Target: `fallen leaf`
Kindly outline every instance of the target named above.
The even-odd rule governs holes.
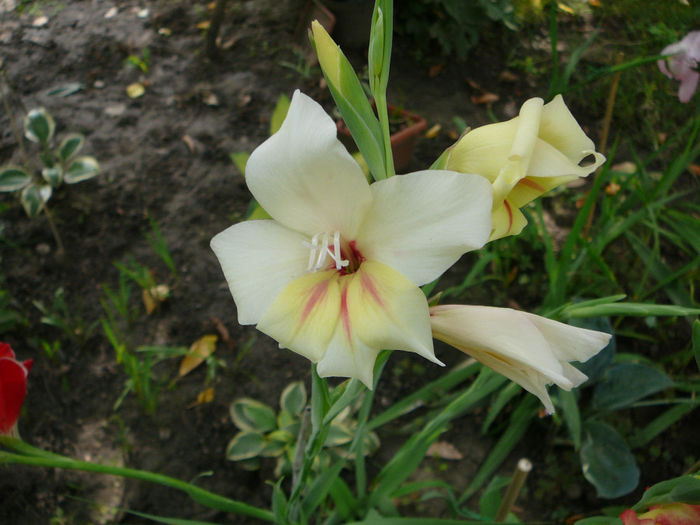
[[[611,182],[606,186],[605,191],[605,193],[609,196],[613,196],[617,194],[620,191],[621,187],[618,183]]]
[[[209,387],[204,390],[198,394],[197,399],[197,403],[200,404],[209,403],[213,401],[214,397],[214,387]]]
[[[498,79],[504,82],[516,82],[519,78],[519,76],[512,72],[508,70],[505,70],[501,72]]]
[[[190,372],[202,363],[208,357],[214,352],[218,338],[218,336],[213,334],[208,334],[200,338],[192,344],[187,355],[181,361],[179,372],[179,377],[182,377]]]
[[[445,441],[439,441],[433,443],[429,448],[426,454],[427,456],[438,457],[442,459],[451,460],[459,460],[463,459],[463,455],[451,444]]]
[[[219,100],[216,94],[215,94],[211,92],[206,92],[208,93],[203,94],[203,101],[206,105],[213,106],[218,106],[219,104]]]
[[[445,65],[441,64],[437,64],[432,66],[429,68],[429,77],[432,78],[436,77],[441,72]]]
[[[436,124],[430,128],[425,134],[424,136],[429,139],[435,138],[437,136],[441,129],[441,125],[440,124]]]
[[[688,168],[691,173],[696,176],[700,176],[700,165],[694,164],[690,164]]]
[[[619,163],[612,166],[611,171],[626,173],[631,174],[635,173],[637,170],[636,164],[630,161],[626,161]]]
[[[213,315],[210,319],[216,328],[223,342],[232,350],[235,348],[235,342],[231,338],[229,333],[227,329],[221,320],[214,316]]]
[[[127,108],[124,103],[117,104],[105,107],[104,112],[107,115],[113,117],[122,116],[120,115],[124,114]]]
[[[181,140],[185,143],[191,153],[195,153],[196,151],[196,146],[194,140],[188,135],[184,135]]]
[[[208,30],[210,26],[210,21],[206,20],[207,21],[203,21],[196,24],[196,27],[201,30]]]
[[[144,289],[142,292],[142,298],[146,311],[147,315],[149,315],[163,302],[170,296],[170,288],[166,285],[162,284],[148,289]]]
[[[472,103],[477,104],[490,104],[499,100],[500,97],[496,94],[487,92],[477,96],[472,96],[471,99]]]
[[[129,85],[126,89],[127,95],[131,98],[138,98],[142,96],[145,92],[145,86],[141,83],[137,82]]]

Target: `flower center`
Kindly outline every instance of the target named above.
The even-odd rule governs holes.
[[[336,270],[341,270],[350,264],[349,260],[343,259],[342,254],[340,238],[340,232],[337,231],[332,234],[327,232],[318,233],[313,236],[310,242],[304,241],[304,245],[309,248],[309,259],[306,271],[316,272],[321,269],[325,269],[328,258],[330,257],[334,263]]]

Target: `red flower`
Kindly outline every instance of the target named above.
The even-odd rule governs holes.
[[[0,434],[7,435],[16,435],[16,424],[27,391],[27,375],[32,365],[33,359],[20,362],[15,359],[15,355],[9,344],[0,342]]]
[[[634,510],[630,509],[626,510],[619,516],[624,525],[696,525],[700,524],[700,505],[691,505],[683,503],[667,503],[652,507],[643,514],[637,515]]]

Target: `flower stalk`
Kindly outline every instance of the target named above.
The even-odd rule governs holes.
[[[73,459],[36,448],[18,439],[0,435],[0,445],[14,450],[18,453],[6,452],[0,452],[0,463],[15,464],[22,464],[30,466],[56,468],[119,476],[163,485],[184,492],[195,501],[205,506],[226,512],[230,512],[270,522],[274,522],[274,516],[272,512],[235,500],[224,497],[187,482],[165,475],[137,469],[107,465]]]

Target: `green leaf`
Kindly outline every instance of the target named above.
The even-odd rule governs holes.
[[[83,84],[77,82],[73,82],[60,85],[50,89],[47,93],[49,95],[64,97],[71,95],[78,92],[84,88]]]
[[[58,155],[62,162],[66,162],[76,154],[82,148],[85,139],[83,135],[75,133],[68,136],[63,140],[58,149]]]
[[[570,324],[577,327],[600,331],[611,334],[612,337],[608,345],[597,354],[585,362],[581,363],[576,363],[576,367],[588,377],[588,381],[583,386],[587,386],[592,384],[600,379],[613,362],[616,354],[616,338],[611,324],[609,319],[605,317],[592,317],[588,318],[575,318],[570,321]]]
[[[622,525],[621,519],[617,517],[605,516],[595,516],[576,521],[574,525]]]
[[[288,412],[282,409],[277,416],[277,425],[280,430],[286,431],[292,434],[296,435],[298,432],[301,419],[300,418],[300,414],[295,415]]]
[[[24,125],[26,139],[46,146],[52,138],[55,130],[55,122],[49,113],[43,107],[31,110],[25,118]]]
[[[229,154],[232,161],[241,174],[241,175],[245,176],[245,171],[246,167],[250,154],[246,152],[236,152]]]
[[[58,187],[62,183],[63,179],[63,169],[57,165],[58,166],[48,167],[42,169],[42,177],[53,187]]]
[[[290,105],[290,99],[286,95],[282,94],[279,98],[274,109],[271,117],[270,126],[270,136],[277,132],[280,128],[288,112]]]
[[[489,454],[482,464],[466,490],[460,498],[461,503],[473,495],[500,466],[510,453],[520,441],[530,424],[535,420],[539,407],[539,400],[533,396],[527,395],[520,402],[511,415],[508,426],[497,443],[492,448]]]
[[[612,316],[616,315],[625,316],[679,316],[696,315],[700,314],[700,309],[696,308],[690,308],[673,305],[660,305],[649,303],[618,302],[611,304],[603,304],[589,307],[573,305],[567,308],[567,314],[572,317],[589,317]]]
[[[502,489],[510,483],[511,477],[495,475],[492,479],[479,500],[479,510],[482,515],[490,519],[494,519],[500,506],[502,499]]]
[[[51,186],[43,186],[39,187],[33,184],[23,189],[20,196],[20,200],[28,216],[33,217],[37,216],[44,208],[50,197],[52,192]]]
[[[324,445],[328,447],[336,447],[350,442],[353,438],[353,432],[346,425],[335,422],[330,426]]]
[[[99,171],[99,164],[94,157],[86,156],[75,159],[69,166],[65,175],[65,183],[72,184],[87,180],[97,175]]]
[[[284,479],[280,478],[273,488],[272,503],[272,511],[275,517],[275,523],[282,525],[287,523],[286,517],[288,510],[288,502],[285,494],[281,486]]]
[[[685,415],[697,407],[697,404],[687,403],[683,403],[671,407],[653,420],[644,427],[637,430],[629,440],[629,443],[632,448],[637,448],[645,445],[672,425],[679,420]]]
[[[637,486],[640,473],[633,456],[627,444],[614,428],[597,420],[585,422],[584,429],[584,438],[580,452],[580,459],[583,473],[585,477],[596,489],[599,497],[606,498],[616,498],[629,493]]]
[[[595,388],[591,404],[595,409],[614,410],[626,407],[647,396],[670,387],[672,383],[671,379],[662,372],[650,366],[638,363],[626,362],[613,365],[607,370],[602,379]]]
[[[582,426],[580,412],[576,398],[576,394],[572,391],[568,391],[559,389],[558,394],[562,414],[567,428],[574,444],[574,447],[577,451],[581,445]]]
[[[259,452],[259,456],[264,457],[278,457],[282,455],[289,444],[288,442],[275,439],[281,437],[278,433],[273,440],[271,437],[272,434],[268,434],[270,435],[265,436],[265,440],[263,448]]]
[[[261,433],[248,431],[238,432],[229,443],[226,450],[226,456],[228,460],[237,461],[249,459],[257,457],[265,447],[265,441],[264,437]]]
[[[678,502],[692,504],[700,504],[700,479],[692,475],[686,475],[663,481],[654,485],[645,491],[641,499],[633,508],[637,511],[639,511],[656,504]]]
[[[300,415],[306,405],[307,399],[307,395],[303,381],[297,381],[286,386],[280,397],[280,405],[281,409],[291,414]]]
[[[700,369],[700,320],[696,319],[692,326],[692,341],[696,363]]]
[[[271,431],[275,429],[277,425],[276,415],[273,409],[267,405],[256,400],[248,398],[240,398],[233,401],[230,406],[230,415],[235,425],[242,430],[258,432],[262,433]]]
[[[485,434],[502,409],[516,396],[523,390],[517,383],[512,382],[505,385],[499,392],[491,404],[484,422],[481,429],[482,433]]]
[[[0,192],[11,192],[19,190],[25,187],[31,183],[32,178],[23,168],[17,167],[5,167],[0,170]]]

